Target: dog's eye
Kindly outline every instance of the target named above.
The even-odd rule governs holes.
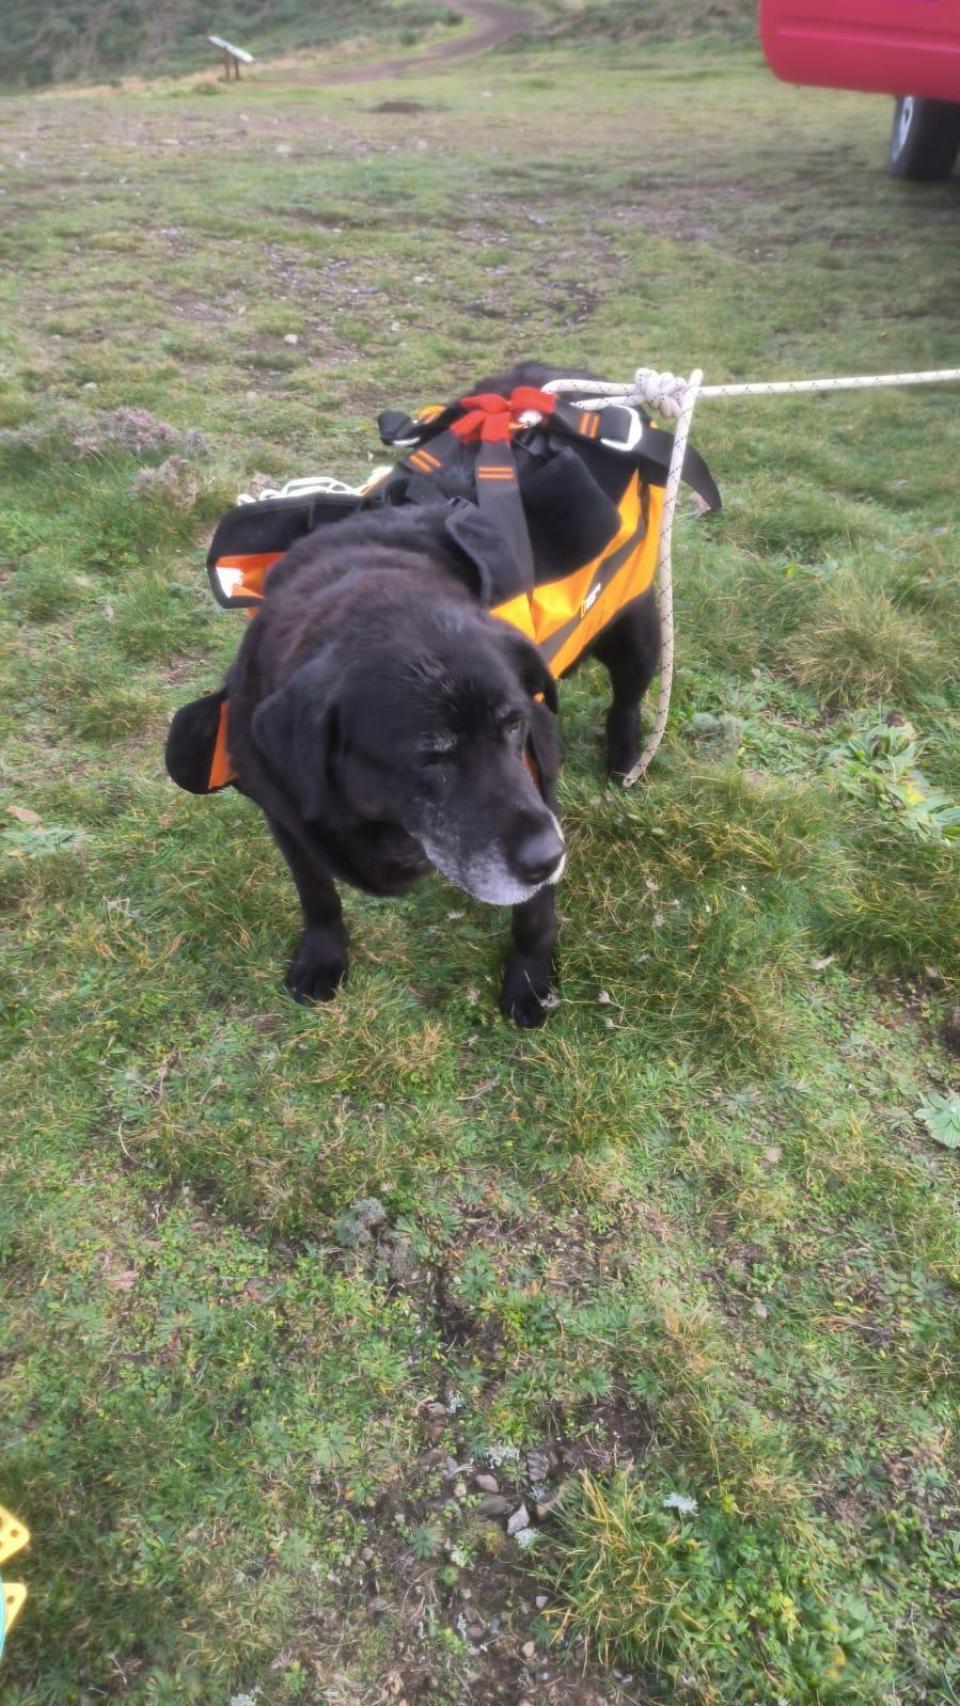
[[[512,714],[503,719],[500,726],[502,733],[508,736],[516,735],[520,730],[522,726],[522,720],[519,714]]]

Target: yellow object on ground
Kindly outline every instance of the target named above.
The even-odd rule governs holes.
[[[0,1506],[0,1566],[18,1553],[29,1543],[30,1535],[24,1524]],[[19,1614],[26,1598],[26,1589],[21,1583],[0,1582],[0,1652],[2,1652],[5,1637]]]

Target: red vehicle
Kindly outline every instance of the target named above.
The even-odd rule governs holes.
[[[760,34],[767,60],[776,75],[791,82],[891,94],[897,97],[888,159],[895,177],[932,180],[948,177],[960,151],[960,0],[760,0]]]

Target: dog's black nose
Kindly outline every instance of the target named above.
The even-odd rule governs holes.
[[[551,822],[529,834],[520,842],[514,855],[514,865],[518,874],[523,880],[532,884],[541,884],[549,880],[558,868],[565,851],[564,842]]]

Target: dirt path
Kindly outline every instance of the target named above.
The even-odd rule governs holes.
[[[495,46],[515,34],[535,28],[540,22],[539,14],[527,8],[494,0],[456,0],[456,7],[477,24],[469,34],[439,44],[420,55],[408,54],[387,59],[336,66],[304,67],[302,74],[291,76],[288,66],[284,70],[284,81],[307,81],[334,85],[395,79],[404,75],[417,75],[447,61],[476,54]]]

